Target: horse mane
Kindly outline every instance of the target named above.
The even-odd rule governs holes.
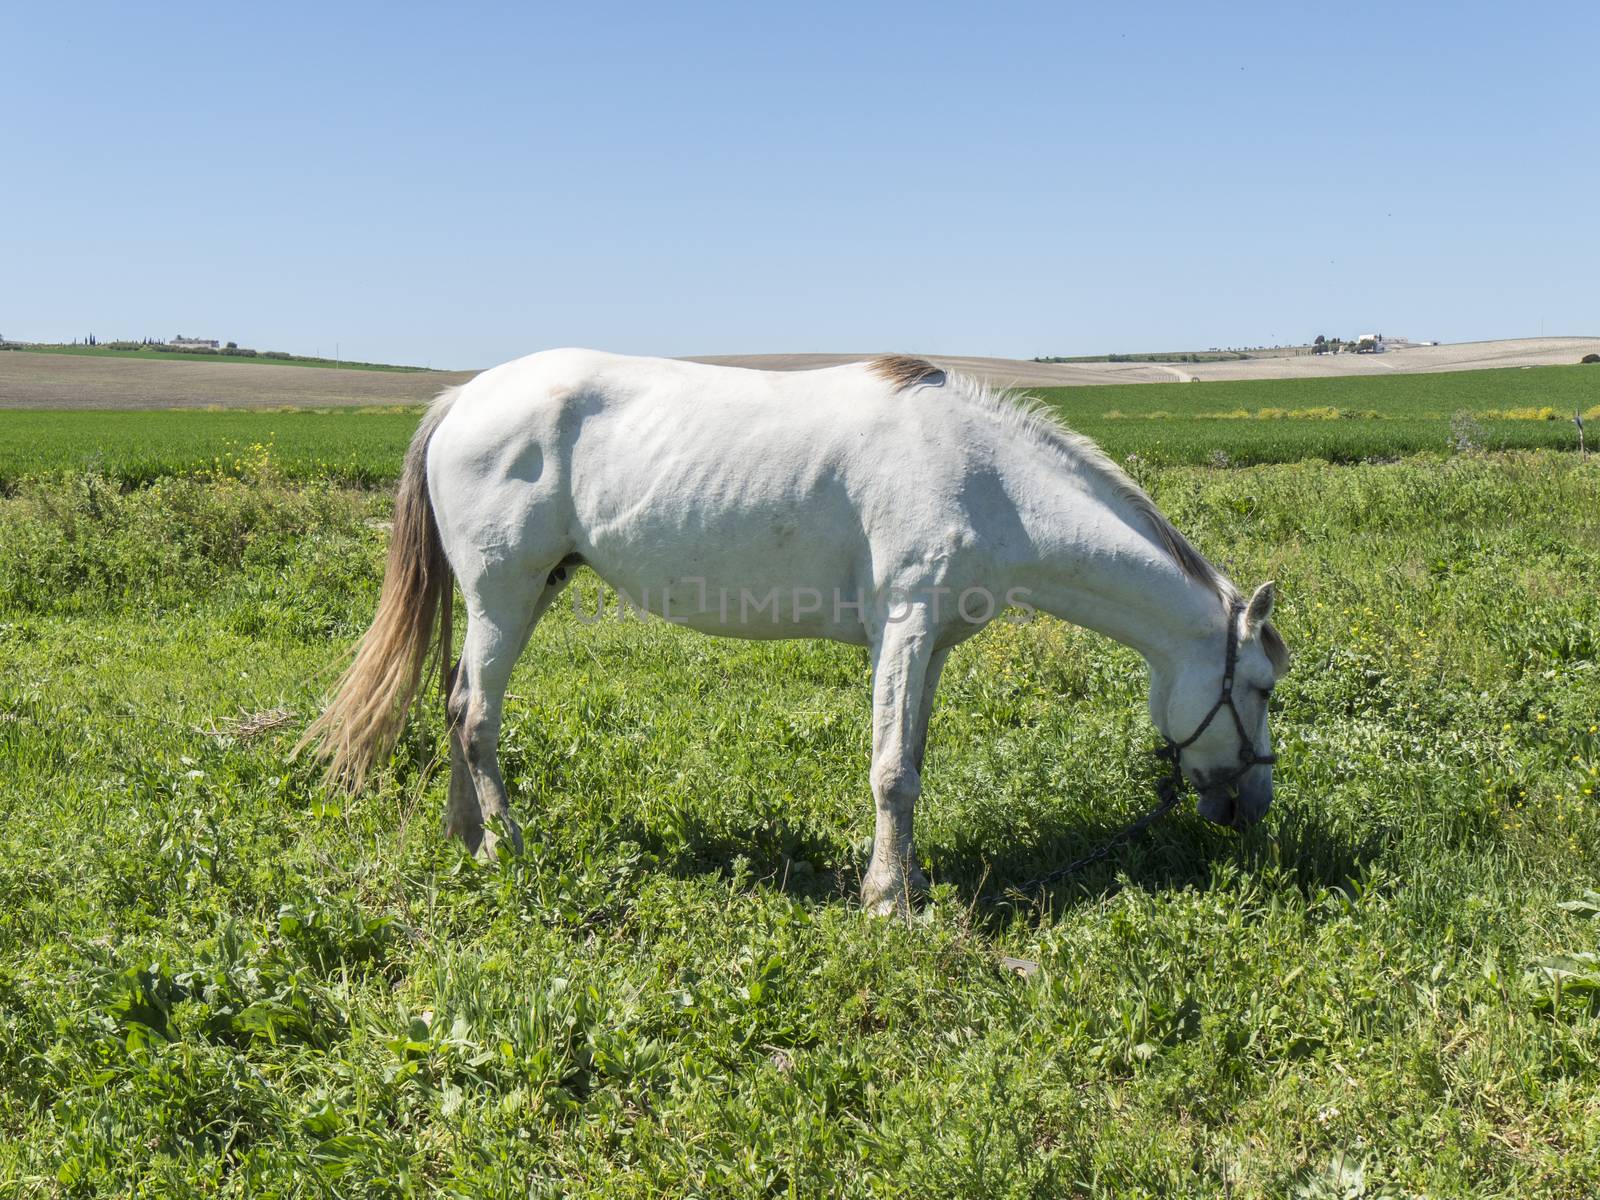
[[[867,364],[869,370],[887,382],[897,391],[919,385],[942,386],[948,378],[943,369],[925,360],[906,355],[890,355],[875,358]]]
[[[1211,589],[1225,606],[1240,599],[1236,587],[1163,515],[1148,495],[1093,440],[1066,427],[1041,399],[1022,390],[994,388],[969,375],[947,371],[925,360],[899,355],[874,358],[866,366],[898,391],[918,385],[948,386],[953,394],[978,409],[1009,430],[1057,454],[1068,466],[1102,482],[1139,516],[1156,545],[1174,562],[1186,577]]]

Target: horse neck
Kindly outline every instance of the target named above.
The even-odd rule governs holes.
[[[1222,599],[1211,584],[1190,578],[1158,543],[1143,514],[1109,482],[1086,470],[1073,471],[1054,461],[1044,470],[1030,472],[1026,501],[1018,507],[1035,556],[1017,572],[1031,605],[1056,617],[1095,630],[1139,651],[1152,665],[1171,665],[1195,653],[1226,626]]]

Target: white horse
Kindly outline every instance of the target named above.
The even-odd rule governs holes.
[[[906,905],[925,881],[916,861],[911,827],[932,700],[949,651],[1009,606],[1037,609],[1101,632],[1140,651],[1150,668],[1150,714],[1212,821],[1241,824],[1261,818],[1273,798],[1266,699],[1288,656],[1270,622],[1274,588],[1265,583],[1247,603],[1092,442],[1059,426],[1037,407],[916,359],[900,357],[797,373],[768,372],[560,349],[505,363],[438,397],[411,443],[399,486],[386,576],[376,616],[326,709],[307,731],[335,781],[355,787],[390,750],[418,688],[438,618],[448,656],[452,572],[464,595],[468,624],[460,659],[447,682],[452,766],[445,829],[485,856],[500,835],[521,844],[495,754],[505,687],[531,632],[581,561],[638,607],[711,634],[750,638],[821,637],[871,648],[875,844],[862,899],[875,912]],[[1224,705],[1234,720],[1211,720]]]

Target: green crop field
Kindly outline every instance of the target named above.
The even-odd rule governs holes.
[[[1539,419],[1546,408],[1558,419],[1570,421],[1573,410],[1600,406],[1600,368],[1588,365],[1275,380],[1126,385],[1046,389],[1043,393],[1070,415],[1146,417],[1163,412],[1195,418],[1236,419],[1240,413],[1284,410],[1279,418],[1319,419],[1329,411],[1338,411],[1347,419],[1447,418],[1460,410],[1478,414],[1519,411],[1525,419]]]
[[[1035,392],[1071,426],[1095,438],[1120,460],[1131,454],[1151,464],[1264,463],[1317,458],[1341,463],[1449,450],[1461,442],[1480,449],[1577,448],[1572,413],[1585,410],[1600,429],[1600,368],[1551,367],[1371,378],[1063,388]],[[142,485],[168,474],[233,473],[268,454],[286,478],[373,484],[395,479],[420,409],[366,407],[259,411],[154,411],[12,410],[0,414],[0,488],[33,474],[92,468],[122,485]]]
[[[539,628],[510,688],[502,764],[528,834],[526,855],[480,866],[440,837],[442,727],[431,695],[374,787],[352,799],[325,792],[289,749],[378,595],[392,480],[415,413],[0,413],[0,1195],[1063,1197],[1593,1197],[1600,1186],[1600,598],[1600,459],[1568,453],[1572,423],[1484,414],[1582,404],[1600,375],[1557,369],[1377,380],[1077,390],[1049,397],[1132,465],[1166,512],[1243,585],[1275,577],[1294,668],[1277,689],[1278,804],[1261,827],[1236,835],[1183,812],[1035,904],[996,899],[1005,886],[1093,847],[1152,801],[1144,670],[1131,651],[1054,621],[996,625],[953,653],[934,717],[918,836],[935,894],[912,921],[866,918],[853,903],[871,818],[866,656],[831,644],[719,642],[659,622],[582,623],[564,602]],[[1378,417],[1261,416],[1324,406]],[[1002,956],[1039,964],[1021,979]]]
[[[1073,427],[1093,437],[1120,459],[1131,453],[1155,463],[1192,463],[1219,460],[1242,464],[1317,458],[1342,462],[1443,450],[1459,442],[1486,448],[1577,448],[1576,412],[1600,424],[1600,369],[1584,366],[1550,367],[1364,377],[1044,389],[1037,393]]]
[[[27,477],[62,472],[93,472],[121,486],[144,486],[164,477],[181,475],[236,476],[270,462],[275,473],[287,479],[371,486],[395,480],[422,409],[370,407],[304,409],[270,412],[248,410],[196,411],[13,410],[0,413],[0,489]]]

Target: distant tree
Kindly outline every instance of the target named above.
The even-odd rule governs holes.
[[[231,350],[236,350],[238,347],[236,342],[230,341],[226,343],[226,349]]]

